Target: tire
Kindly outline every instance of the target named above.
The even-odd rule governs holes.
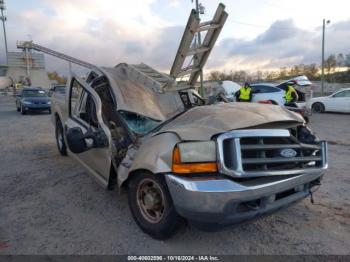
[[[51,114],[51,109],[50,110],[49,108],[48,113]]]
[[[277,102],[273,100],[268,100],[274,105],[278,105],[278,103]]]
[[[56,142],[59,153],[63,156],[66,156],[67,154],[67,149],[64,138],[64,133],[62,124],[60,120],[58,118],[56,121],[55,135],[56,137]]]
[[[134,173],[128,183],[128,195],[129,207],[134,218],[139,227],[146,233],[150,235],[152,238],[160,240],[168,238],[173,235],[183,222],[183,218],[178,215],[175,209],[164,178],[161,174],[157,176],[147,172]]]
[[[25,115],[26,114],[26,110],[24,109],[22,105],[20,105],[20,111],[22,115]]]
[[[20,112],[20,108],[18,106],[17,108],[17,112]]]
[[[319,113],[323,113],[325,110],[325,108],[323,104],[319,102],[315,102],[317,103],[312,104],[312,112]]]

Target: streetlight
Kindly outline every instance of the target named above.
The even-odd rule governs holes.
[[[327,20],[323,19],[323,23],[322,40],[322,54],[321,71],[321,87],[322,95],[324,95],[324,57],[325,41],[325,30],[326,24],[329,24],[330,22],[330,20]]]
[[[2,22],[3,26],[4,38],[5,45],[6,59],[8,65],[8,52],[7,41],[5,25],[5,21],[7,20],[6,16],[4,16],[4,10],[6,9],[5,6],[4,0],[0,0],[0,6],[1,14],[0,19]]]

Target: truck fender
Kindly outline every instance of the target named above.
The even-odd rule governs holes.
[[[167,173],[172,171],[172,158],[173,150],[176,144],[181,141],[179,137],[174,133],[162,133],[155,136],[149,137],[145,139],[137,149],[134,145],[129,148],[127,153],[125,157],[120,164],[118,168],[118,186],[121,187],[129,177],[132,174],[140,170],[148,170],[154,174],[161,173]]]

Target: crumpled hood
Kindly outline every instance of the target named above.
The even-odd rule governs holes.
[[[259,128],[288,128],[302,124],[304,121],[300,115],[287,110],[279,106],[273,105],[253,103],[225,103],[213,105],[195,107],[181,115],[171,122],[161,128],[157,133],[171,132],[175,133],[183,140],[208,140],[214,135],[228,131],[238,129],[250,128],[259,126]]]

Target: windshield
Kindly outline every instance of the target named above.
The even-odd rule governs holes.
[[[139,115],[135,113],[124,111],[119,111],[121,115],[124,119],[130,129],[134,132],[140,135],[144,135],[148,133],[154,129],[162,123],[162,121],[153,120],[153,119]]]
[[[45,97],[47,96],[45,92],[46,91],[40,90],[23,90],[22,93],[22,97]]]

